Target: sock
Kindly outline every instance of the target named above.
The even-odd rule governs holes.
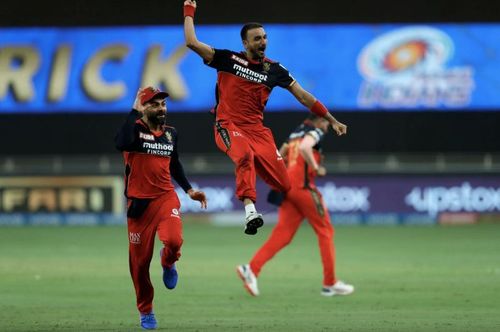
[[[249,204],[245,205],[245,208],[246,216],[247,218],[250,214],[254,213],[257,213],[255,206],[252,202],[251,204]]]

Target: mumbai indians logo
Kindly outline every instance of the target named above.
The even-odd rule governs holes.
[[[435,71],[441,69],[453,54],[454,50],[452,41],[448,35],[441,31],[430,27],[417,27],[404,28],[384,34],[375,39],[366,46],[361,52],[358,59],[358,67],[360,72],[367,80],[374,81],[398,80],[399,79],[410,78],[413,73],[421,71]]]
[[[383,34],[370,42],[362,49],[358,58],[358,70],[365,79],[360,88],[358,99],[358,104],[362,107],[437,107],[441,106],[454,107],[462,107],[470,103],[471,94],[474,87],[473,74],[473,68],[466,66],[447,68],[446,64],[454,55],[454,46],[452,40],[446,33],[433,27],[419,26],[410,26]]]

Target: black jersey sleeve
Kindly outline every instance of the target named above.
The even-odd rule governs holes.
[[[134,146],[138,141],[138,136],[137,136],[135,123],[141,116],[140,112],[134,109],[132,109],[128,115],[125,122],[122,126],[118,132],[115,137],[115,145],[118,150],[123,151],[129,151],[133,150]]]
[[[209,62],[205,61],[203,62],[208,66],[209,66],[218,70],[222,69],[230,62],[230,58],[232,54],[233,53],[229,50],[223,49],[214,49],[215,52],[212,61]]]
[[[292,85],[292,83],[296,81],[293,77],[285,67],[278,63],[277,70],[277,85],[283,88],[287,88]]]
[[[186,192],[192,187],[187,178],[184,172],[184,170],[179,158],[178,149],[178,138],[176,133],[175,146],[173,152],[171,156],[170,165],[170,173],[172,177],[182,189]]]

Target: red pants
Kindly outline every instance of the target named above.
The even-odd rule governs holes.
[[[286,197],[278,211],[278,222],[267,241],[264,244],[256,253],[250,262],[250,266],[255,275],[258,276],[262,268],[274,255],[291,242],[303,219],[307,218],[310,224],[313,228],[317,236],[323,268],[323,286],[331,286],[336,282],[335,271],[335,250],[333,242],[334,229],[330,221],[330,217],[320,193],[316,190],[297,188],[293,188],[287,192]]]
[[[182,233],[182,223],[179,210],[180,202],[174,190],[157,198],[150,202],[144,213],[138,219],[128,218],[129,246],[129,266],[136,293],[137,305],[139,312],[145,314],[152,311],[152,305],[154,294],[154,290],[150,279],[149,270],[154,248],[155,237],[155,233],[158,233],[159,238],[163,243],[164,247],[162,251],[161,265],[165,267],[169,267],[177,261],[181,255],[180,250],[183,242]]]
[[[239,127],[228,121],[220,121],[220,128],[215,127],[215,131],[216,143],[219,149],[226,153],[231,159],[235,165],[236,183],[236,196],[241,200],[248,198],[255,202],[257,197],[256,192],[256,173],[274,190],[285,192],[290,189],[290,185],[285,164],[276,147],[272,133],[270,129],[262,126],[254,128],[245,128]]]

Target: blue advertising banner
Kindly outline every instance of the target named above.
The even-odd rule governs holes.
[[[500,86],[497,81],[500,74],[500,42],[500,24],[442,24],[420,25],[387,24],[375,25],[281,25],[271,24],[266,26],[269,42],[266,56],[283,64],[304,88],[311,92],[330,108],[338,111],[375,110],[500,110]],[[215,71],[204,65],[199,57],[184,46],[182,26],[161,27],[71,28],[0,28],[0,113],[95,112],[126,112],[131,106],[138,87],[150,84],[163,87],[171,94],[170,111],[208,111],[214,104]],[[242,47],[239,35],[240,25],[197,26],[198,39],[215,47],[241,51]],[[278,88],[272,94],[267,107],[267,111],[285,111],[302,110],[301,106],[288,91]]]

